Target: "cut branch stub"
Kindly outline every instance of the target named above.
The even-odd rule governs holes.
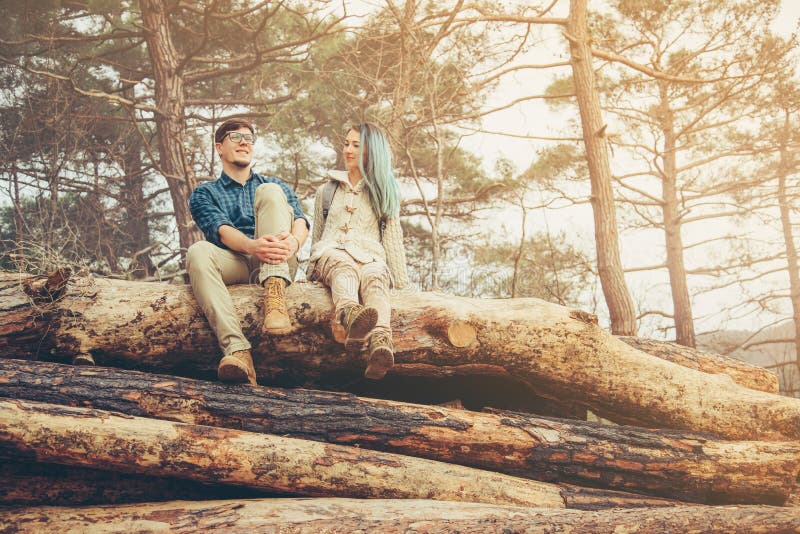
[[[446,333],[447,338],[454,347],[459,348],[470,347],[477,341],[477,333],[474,327],[466,321],[458,320],[453,320],[447,328]]]

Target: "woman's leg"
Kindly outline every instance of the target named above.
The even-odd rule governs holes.
[[[371,379],[381,379],[394,364],[392,340],[390,321],[391,317],[391,303],[389,293],[389,275],[388,268],[384,262],[376,261],[363,266],[361,270],[361,276],[360,295],[365,305],[376,309],[378,317],[375,327],[369,334],[369,362],[365,372],[365,377]]]
[[[361,265],[346,252],[338,249],[334,249],[325,253],[318,262],[319,274],[314,276],[330,287],[335,309],[334,316],[334,322],[340,323],[344,328],[344,342],[347,352],[359,352],[368,333],[373,329],[378,318],[378,312],[373,308],[359,305],[359,290]],[[332,330],[337,327],[332,325]]]
[[[335,309],[335,317],[338,319],[343,309],[350,306],[359,304],[359,266],[352,257],[344,251],[337,249],[332,249],[324,253],[322,257],[318,260],[316,269],[318,273],[315,277],[330,288]]]
[[[391,302],[389,292],[389,273],[387,265],[381,261],[376,261],[363,265],[360,272],[360,287],[359,294],[364,305],[375,308],[378,313],[378,317],[374,331],[381,331],[391,335],[390,318],[391,320]]]

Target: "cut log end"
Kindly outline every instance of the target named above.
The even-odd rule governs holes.
[[[447,339],[454,347],[461,348],[468,347],[477,342],[477,333],[474,327],[465,321],[455,320],[447,327]]]
[[[92,355],[88,353],[80,353],[73,357],[72,363],[73,365],[84,366],[92,366],[97,365]]]

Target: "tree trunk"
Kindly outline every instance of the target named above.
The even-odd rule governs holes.
[[[435,291],[440,289],[440,283],[439,276],[441,265],[442,236],[440,232],[444,212],[445,192],[444,147],[445,137],[440,130],[437,120],[438,111],[436,108],[435,97],[430,94],[431,118],[433,130],[433,139],[435,147],[436,163],[436,197],[434,221],[431,228],[432,261],[431,266],[431,285],[430,289]]]
[[[587,24],[587,0],[571,0],[567,25],[570,44],[570,58],[576,95],[580,113],[585,149],[591,185],[591,204],[593,209],[599,277],[610,315],[612,333],[620,335],[636,335],[636,319],[633,303],[625,281],[619,250],[619,242],[607,144],[598,93],[595,82]]]
[[[679,213],[677,184],[676,139],[673,113],[669,106],[666,82],[658,81],[661,101],[659,120],[664,138],[664,149],[662,154],[663,170],[661,177],[662,189],[662,212],[665,235],[666,261],[673,304],[673,316],[677,343],[684,346],[695,347],[695,335],[691,305],[684,262],[681,229],[681,217]]]
[[[156,274],[156,269],[151,257],[152,244],[149,227],[149,216],[148,201],[145,194],[146,187],[145,170],[142,159],[142,142],[134,128],[127,129],[128,137],[121,145],[122,149],[118,162],[123,171],[123,181],[120,185],[120,203],[126,214],[125,218],[126,226],[125,230],[128,236],[131,260],[128,269],[129,275],[135,279],[148,278]]]
[[[526,237],[527,210],[524,202],[524,198],[520,197],[520,206],[522,214],[520,224],[520,234],[519,245],[515,254],[510,294],[511,298],[516,298],[518,295],[518,283],[520,275],[520,269],[524,253],[524,249]]]
[[[602,496],[608,507],[637,500],[640,505],[651,505],[659,501],[625,494],[614,496],[615,492],[565,489],[556,485],[422,459],[337,445],[249,432],[136,417],[104,411],[17,400],[2,399],[0,403],[0,455],[7,457],[141,474],[182,478],[207,483],[218,483],[297,495],[366,498],[390,498],[448,500],[494,504],[562,508],[577,494],[579,505],[585,493],[592,497]]]
[[[21,197],[20,193],[19,172],[16,160],[12,159],[11,163],[12,167],[10,179],[13,187],[13,194],[12,198],[13,206],[14,234],[13,255],[10,256],[11,260],[8,268],[12,268],[11,265],[20,265],[23,258],[24,246],[23,242],[26,234],[24,230],[25,222]]]
[[[800,401],[737,386],[728,376],[692,370],[638,351],[599,328],[590,315],[534,299],[472,299],[424,293],[398,293],[393,300],[393,325],[398,363],[461,368],[479,364],[527,382],[546,396],[585,405],[601,416],[657,427],[710,432],[733,439],[800,439]],[[7,275],[0,291],[0,353],[12,357],[35,357],[30,350],[40,348],[39,357],[48,350],[62,358],[91,353],[98,362],[119,366],[159,369],[170,373],[215,371],[219,356],[216,342],[188,286],[78,278],[62,289],[64,295],[58,302],[33,306],[14,275]],[[296,385],[342,385],[363,373],[365,355],[348,356],[327,330],[333,315],[329,291],[316,283],[294,283],[287,294],[292,331],[284,336],[264,336],[260,331],[263,314],[259,313],[263,290],[254,285],[229,287],[246,334],[253,344],[257,370],[263,380]],[[470,331],[470,336],[452,340],[447,333]],[[454,322],[466,328],[452,330]]]
[[[596,512],[543,509],[420,500],[293,499],[260,499],[247,501],[176,502],[72,509],[68,508],[42,507],[6,511],[0,519],[0,529],[12,529],[17,532],[103,532],[140,531],[182,533],[209,531],[222,531],[229,533],[275,532],[302,534],[376,532],[387,534],[460,532],[476,534],[505,533],[547,534],[557,532],[580,534],[677,532],[730,533],[788,533],[800,530],[800,509],[761,506],[729,507],[686,506],[657,509],[612,510]]]
[[[117,473],[95,469],[69,466],[18,461],[0,461],[0,506],[72,506],[114,504],[176,500],[208,500],[254,498],[275,495],[239,487],[208,484],[200,484],[192,480]]]
[[[786,191],[786,181],[789,174],[790,157],[787,145],[789,137],[792,133],[791,128],[791,112],[785,111],[783,134],[780,143],[780,159],[778,173],[778,203],[780,211],[781,225],[786,249],[787,267],[790,285],[789,290],[793,313],[792,317],[795,329],[795,356],[798,373],[800,377],[800,271],[792,226],[790,211],[791,203]]]
[[[185,251],[192,243],[202,238],[201,232],[194,223],[189,212],[188,197],[197,185],[197,181],[187,159],[185,151],[186,132],[184,113],[185,92],[182,74],[179,70],[178,53],[172,40],[168,4],[157,0],[140,0],[140,5],[148,52],[153,69],[153,78],[155,90],[155,103],[160,113],[154,114],[158,131],[160,170],[165,175],[172,200],[179,236],[180,248]]]
[[[563,482],[628,491],[704,503],[782,504],[789,496],[800,469],[800,445],[793,443],[725,442],[703,435],[542,418],[520,413],[485,413],[360,398],[347,394],[314,391],[240,387],[144,373],[11,360],[0,360],[0,396],[99,409],[132,415],[237,429],[354,446],[464,465],[548,482]]]

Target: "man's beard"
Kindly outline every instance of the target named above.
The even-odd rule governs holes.
[[[239,160],[234,160],[232,163],[236,166],[240,168],[246,168],[250,166],[251,161],[247,161],[247,162]]]

